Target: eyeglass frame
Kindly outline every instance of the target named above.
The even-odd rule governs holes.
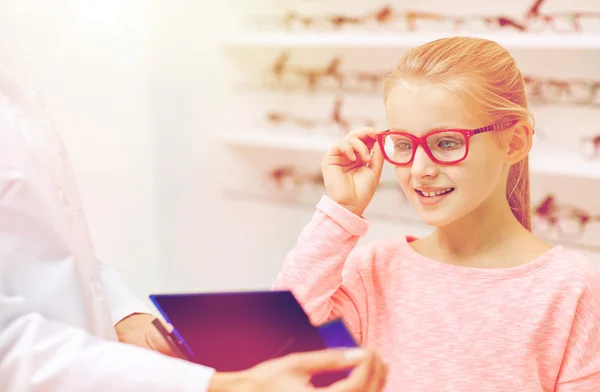
[[[448,165],[458,164],[466,159],[469,152],[470,138],[475,135],[486,132],[493,131],[498,131],[507,129],[515,125],[518,121],[511,121],[502,123],[496,123],[473,129],[440,129],[429,132],[420,137],[404,132],[387,130],[374,135],[379,145],[385,159],[390,163],[396,166],[407,166],[413,163],[418,146],[421,146],[431,160],[437,164]],[[447,133],[450,132],[457,132],[462,134],[465,139],[465,153],[463,157],[457,160],[451,161],[441,161],[434,156],[426,142],[426,140],[429,136],[440,133]],[[385,150],[384,138],[389,135],[398,135],[408,137],[413,143],[412,154],[410,159],[405,163],[398,163],[389,158]]]
[[[590,214],[578,207],[567,205],[557,205],[553,194],[547,195],[533,211],[534,217],[547,222],[549,226],[542,235],[549,235],[553,228],[558,233],[559,237],[573,241],[577,241],[581,239],[585,233],[586,226],[590,223],[596,221],[600,222],[600,215],[594,216]],[[558,223],[562,216],[569,218],[575,218],[578,222],[578,232],[573,234],[563,231],[563,226]],[[543,230],[533,228],[540,233]]]
[[[575,209],[563,208],[562,210],[558,210],[551,213],[546,214],[535,212],[535,217],[536,217],[549,223],[548,229],[544,230],[537,229],[538,232],[543,235],[549,235],[553,229],[557,231],[558,235],[562,238],[572,240],[578,240],[582,238],[585,233],[585,230],[588,224],[595,221],[600,221],[600,216],[593,216],[579,209]],[[577,233],[569,233],[563,230],[563,226],[559,222],[562,217],[569,219],[576,219],[578,227]]]

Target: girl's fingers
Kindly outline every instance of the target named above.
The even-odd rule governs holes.
[[[355,137],[350,139],[349,139],[348,143],[354,150],[356,153],[357,151],[361,158],[364,162],[369,162],[370,160],[370,150],[364,142],[359,139]]]

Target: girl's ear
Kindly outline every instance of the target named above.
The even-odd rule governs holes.
[[[528,155],[532,145],[532,139],[533,131],[530,125],[526,122],[518,122],[513,128],[507,131],[507,142],[508,148],[505,157],[506,163],[511,164],[517,163],[523,159]]]

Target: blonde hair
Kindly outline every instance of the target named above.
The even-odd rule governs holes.
[[[400,82],[425,82],[442,86],[463,100],[488,118],[490,123],[516,121],[526,121],[533,129],[534,119],[528,108],[524,80],[513,58],[506,49],[493,41],[479,38],[465,37],[450,37],[436,40],[414,48],[405,53],[398,66],[387,78],[384,83],[384,99],[386,100],[392,88]],[[506,195],[513,214],[526,229],[531,230],[531,223],[528,158],[526,158],[511,166],[508,177]]]

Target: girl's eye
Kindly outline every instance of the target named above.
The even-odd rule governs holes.
[[[442,148],[443,149],[450,149],[455,148],[460,146],[460,142],[457,141],[452,139],[444,139],[440,141],[439,140],[438,146]]]
[[[399,142],[397,143],[396,144],[396,148],[402,150],[408,150],[412,149],[412,145],[410,143],[406,142]]]

